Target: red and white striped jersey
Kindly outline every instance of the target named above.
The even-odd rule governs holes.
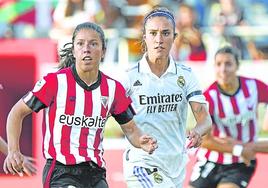
[[[28,93],[23,99],[26,104],[34,98],[42,103],[43,106],[38,109],[32,106],[33,110],[38,111],[44,107],[43,134],[43,151],[46,159],[55,159],[60,162],[67,165],[76,164],[87,161],[93,161],[103,168],[105,165],[103,158],[103,145],[102,145],[104,125],[109,115],[117,115],[125,111],[131,103],[131,99],[126,97],[124,88],[120,83],[100,72],[97,82],[90,86],[86,85],[79,77],[74,67],[62,69],[55,73],[51,73],[47,75],[35,85],[33,91]]]
[[[258,103],[265,102],[263,103],[268,103],[268,86],[262,82],[258,80],[244,77],[239,77],[240,87],[235,94],[231,96],[226,94],[218,87],[217,82],[215,82],[206,90],[204,94],[209,104],[209,111],[213,121],[213,127],[212,132],[213,136],[222,138],[227,137],[231,137],[243,142],[244,143],[258,140],[257,139],[258,130],[257,121],[257,109]],[[222,153],[214,151],[211,151],[205,148],[200,148],[197,153],[198,159],[204,159],[221,164],[228,164],[235,163],[243,161],[241,157],[236,157],[229,153]]]

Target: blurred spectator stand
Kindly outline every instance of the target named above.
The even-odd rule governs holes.
[[[177,36],[175,39],[174,44],[172,48],[172,54],[175,59],[176,60],[185,61],[204,62],[206,59],[206,50],[204,44],[202,40],[202,36],[200,31],[196,24],[196,15],[197,17],[195,10],[190,6],[186,4],[180,4],[176,15],[176,28]]]

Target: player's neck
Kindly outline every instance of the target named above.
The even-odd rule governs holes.
[[[84,72],[78,71],[78,74],[81,79],[82,80],[89,86],[93,84],[97,81],[98,77],[98,72],[100,71],[96,70],[98,71],[94,70],[91,70],[93,71]]]
[[[236,93],[239,88],[239,79],[237,76],[236,79],[232,82],[224,84],[221,84],[220,87],[226,94],[232,95]]]
[[[150,68],[152,72],[153,73],[157,76],[160,77],[165,73],[168,67],[169,63],[169,59],[167,58],[160,59],[156,59],[150,60],[147,55],[146,57],[147,61]]]

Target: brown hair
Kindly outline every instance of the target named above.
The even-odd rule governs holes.
[[[174,15],[168,8],[159,6],[156,6],[144,17],[143,26],[142,34],[144,35],[146,31],[145,27],[148,20],[152,18],[153,17],[165,17],[170,20],[173,26],[174,35],[174,39],[176,37],[177,33],[175,33],[175,20]],[[142,52],[146,52],[147,50],[147,48],[142,36],[141,43]]]
[[[238,51],[234,48],[230,46],[225,46],[219,49],[218,50],[215,55],[215,59],[217,55],[220,54],[224,54],[228,53],[226,54],[231,54],[235,59],[237,66],[239,66],[239,56]]]

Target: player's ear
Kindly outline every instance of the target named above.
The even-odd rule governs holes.
[[[178,33],[174,33],[174,41],[178,35]]]
[[[105,55],[106,51],[106,49],[105,47],[102,51],[101,60],[102,63],[104,60]]]
[[[142,37],[142,40],[145,40],[146,38],[145,32]]]

